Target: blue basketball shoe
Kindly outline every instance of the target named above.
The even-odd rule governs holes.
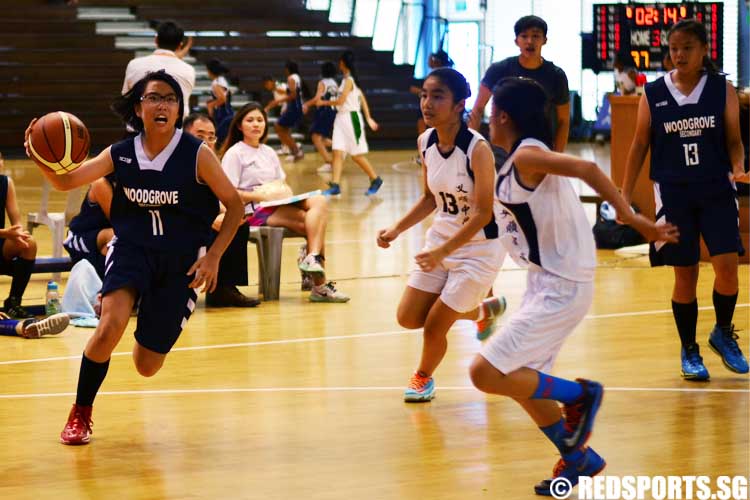
[[[431,377],[424,377],[415,371],[411,378],[409,384],[404,393],[404,402],[426,402],[432,400],[435,396],[435,388],[434,379]]]
[[[682,365],[681,374],[684,379],[692,381],[705,381],[709,379],[710,375],[704,364],[697,344],[681,348],[681,361]]]
[[[737,342],[738,336],[735,332],[734,324],[727,328],[723,328],[716,325],[709,335],[709,345],[712,350],[721,357],[726,368],[736,373],[743,374],[748,373],[748,361],[744,356]]]
[[[565,403],[563,406],[563,413],[565,416],[565,428],[569,435],[563,439],[563,443],[568,450],[575,450],[583,447],[591,435],[596,415],[600,407],[604,391],[602,385],[593,381],[579,378],[575,380],[582,386],[582,394],[574,403]]]
[[[328,182],[329,188],[322,193],[323,195],[328,196],[337,196],[341,194],[341,191],[340,186],[338,183]]]
[[[553,470],[552,478],[544,480],[534,486],[534,490],[537,495],[546,496],[553,496],[553,490],[555,498],[567,498],[571,489],[577,485],[581,476],[593,477],[601,472],[606,466],[606,461],[591,448],[587,448],[584,452],[582,458],[578,461],[569,463],[560,458]]]
[[[371,181],[369,188],[366,190],[365,194],[366,196],[370,196],[376,194],[380,188],[382,186],[383,182],[382,178],[378,176],[379,177],[377,177]]]

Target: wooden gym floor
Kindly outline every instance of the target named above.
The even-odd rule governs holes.
[[[450,333],[448,354],[436,373],[437,399],[427,404],[403,404],[402,391],[419,358],[421,333],[402,330],[395,321],[395,312],[414,254],[421,248],[425,226],[414,228],[387,252],[375,246],[375,233],[403,214],[420,192],[420,179],[409,150],[371,153],[371,160],[386,181],[378,198],[364,198],[367,179],[348,162],[341,199],[331,201],[327,249],[329,277],[353,299],[347,304],[311,304],[300,290],[295,261],[300,240],[286,240],[283,261],[281,300],[252,309],[204,309],[201,302],[161,372],[151,379],[140,378],[131,364],[132,327],[114,353],[109,374],[95,403],[93,443],[82,447],[65,447],[57,441],[74,396],[82,349],[92,331],[71,327],[57,337],[34,340],[0,337],[0,421],[5,437],[0,452],[0,498],[108,498],[417,499],[534,498],[532,485],[549,475],[557,457],[555,451],[515,402],[485,395],[472,388],[466,371],[479,346],[471,323],[461,323]],[[645,257],[620,257],[609,251],[600,251],[595,300],[590,312],[565,345],[554,370],[558,376],[595,378],[605,384],[606,396],[590,444],[607,460],[607,475],[749,475],[749,378],[728,372],[705,343],[713,323],[711,266],[702,265],[699,289],[699,339],[712,380],[708,383],[688,383],[679,377],[679,345],[670,310],[671,269],[650,269]],[[23,215],[38,208],[41,177],[30,161],[6,160],[5,173],[15,178]],[[285,164],[295,193],[323,186],[325,177],[314,173],[320,163],[312,153],[300,164]],[[507,261],[494,289],[507,297],[511,314],[519,305],[526,274]],[[748,265],[740,267],[740,294],[735,318],[744,352],[748,354]],[[35,275],[24,299],[26,304],[43,302],[45,275]],[[608,163],[608,147],[573,145],[572,150]],[[257,268],[253,246],[249,246],[251,286],[243,291],[256,294]],[[50,231],[39,227],[40,255],[51,255]],[[51,211],[63,209],[65,195],[53,193]]]

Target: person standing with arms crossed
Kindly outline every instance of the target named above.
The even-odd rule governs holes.
[[[481,82],[477,98],[470,115],[469,127],[479,131],[484,114],[485,107],[491,96],[493,87],[504,77],[517,76],[529,78],[538,82],[550,96],[554,110],[548,115],[553,135],[553,151],[563,152],[568,142],[570,119],[569,91],[567,77],[564,71],[550,61],[543,59],[542,48],[547,42],[547,23],[539,17],[531,15],[520,18],[514,25],[515,43],[520,48],[520,54],[493,64],[488,68]],[[508,152],[499,152],[495,146],[496,163],[499,167],[503,162]]]
[[[738,97],[734,89],[715,68],[707,55],[707,34],[704,26],[692,18],[676,23],[668,34],[669,52],[676,69],[646,86],[645,93],[639,103],[635,134],[628,154],[622,190],[625,198],[629,203],[647,151],[651,149],[650,177],[654,184],[657,222],[667,221],[680,227],[681,236],[679,244],[669,244],[659,241],[651,245],[650,257],[652,266],[670,265],[674,268],[675,282],[672,295],[672,310],[681,342],[681,375],[687,380],[706,381],[710,375],[703,362],[696,339],[698,308],[696,293],[699,273],[700,239],[702,235],[708,249],[715,275],[713,297],[716,323],[709,335],[709,347],[720,355],[725,366],[734,373],[748,373],[748,363],[739,346],[732,319],[738,295],[738,253],[744,253],[739,235],[735,182],[749,182],[748,174],[744,170],[744,152],[740,134]]]
[[[183,96],[177,81],[163,70],[147,75],[114,102],[113,109],[139,134],[111,146],[66,175],[58,175],[43,166],[39,168],[55,188],[67,191],[114,172],[116,181],[110,212],[112,225],[116,236],[110,247],[104,280],[101,318],[96,330],[84,349],[79,375],[76,399],[60,437],[62,444],[77,445],[90,443],[93,401],[107,373],[111,355],[124,333],[134,304],[139,300],[133,357],[136,368],[142,376],[151,377],[159,371],[195,307],[197,287],[209,292],[214,290],[221,256],[231,240],[242,216],[242,202],[224,174],[215,153],[200,140],[182,131]],[[226,208],[225,224],[212,244],[205,250],[211,239],[211,225],[219,211],[219,199]],[[26,129],[27,153],[29,136],[36,120]]]

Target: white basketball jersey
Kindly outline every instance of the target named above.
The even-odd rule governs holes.
[[[480,134],[462,125],[456,137],[454,149],[446,156],[439,150],[437,131],[432,127],[419,136],[418,143],[424,158],[424,163],[427,170],[427,184],[435,199],[437,210],[432,226],[433,231],[445,238],[450,238],[463,226],[476,211],[476,205],[474,185],[474,174],[471,164],[471,156],[477,143],[484,140]],[[472,241],[498,238],[498,229],[494,219],[472,237]]]
[[[342,113],[357,112],[361,111],[360,98],[359,100],[360,92],[353,77],[350,76],[343,79],[339,88],[339,95],[343,94],[346,82],[351,79],[353,87],[351,92],[347,96],[343,104],[338,107],[338,111]]]
[[[586,282],[593,280],[596,264],[595,245],[592,230],[581,203],[569,179],[558,175],[547,174],[537,187],[531,190],[520,183],[513,161],[516,152],[524,147],[537,147],[550,150],[545,144],[535,139],[524,139],[499,170],[496,181],[494,211],[500,234],[501,240],[516,263],[523,267],[537,267],[571,281]]]

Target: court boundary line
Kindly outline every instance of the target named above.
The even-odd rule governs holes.
[[[292,393],[297,392],[308,393],[331,392],[352,392],[361,391],[374,392],[378,391],[389,392],[402,392],[404,386],[334,386],[332,387],[270,387],[248,388],[214,388],[192,389],[161,389],[114,391],[100,391],[96,396],[163,395],[212,394],[265,393]],[[742,394],[750,393],[750,389],[681,388],[649,387],[615,387],[605,386],[607,392],[657,392],[698,393],[724,393],[729,394],[738,393]],[[62,392],[55,393],[0,394],[0,400],[53,398],[58,397],[76,397],[76,392]],[[439,386],[440,391],[474,391],[478,394],[484,394],[472,386]]]
[[[362,333],[345,335],[272,340],[195,346],[173,348],[170,352],[177,352],[259,346],[318,342],[353,339],[392,336],[420,332],[421,328],[411,330],[397,330],[381,332]],[[671,309],[629,312],[585,316],[583,320],[604,319],[644,315],[654,315],[672,313]],[[34,358],[22,360],[12,360],[0,361],[0,366],[81,359],[80,355]],[[112,357],[130,355],[131,351],[112,352]],[[736,308],[743,308],[750,307],[750,303],[737,304]],[[713,306],[699,307],[699,310],[713,309]]]

